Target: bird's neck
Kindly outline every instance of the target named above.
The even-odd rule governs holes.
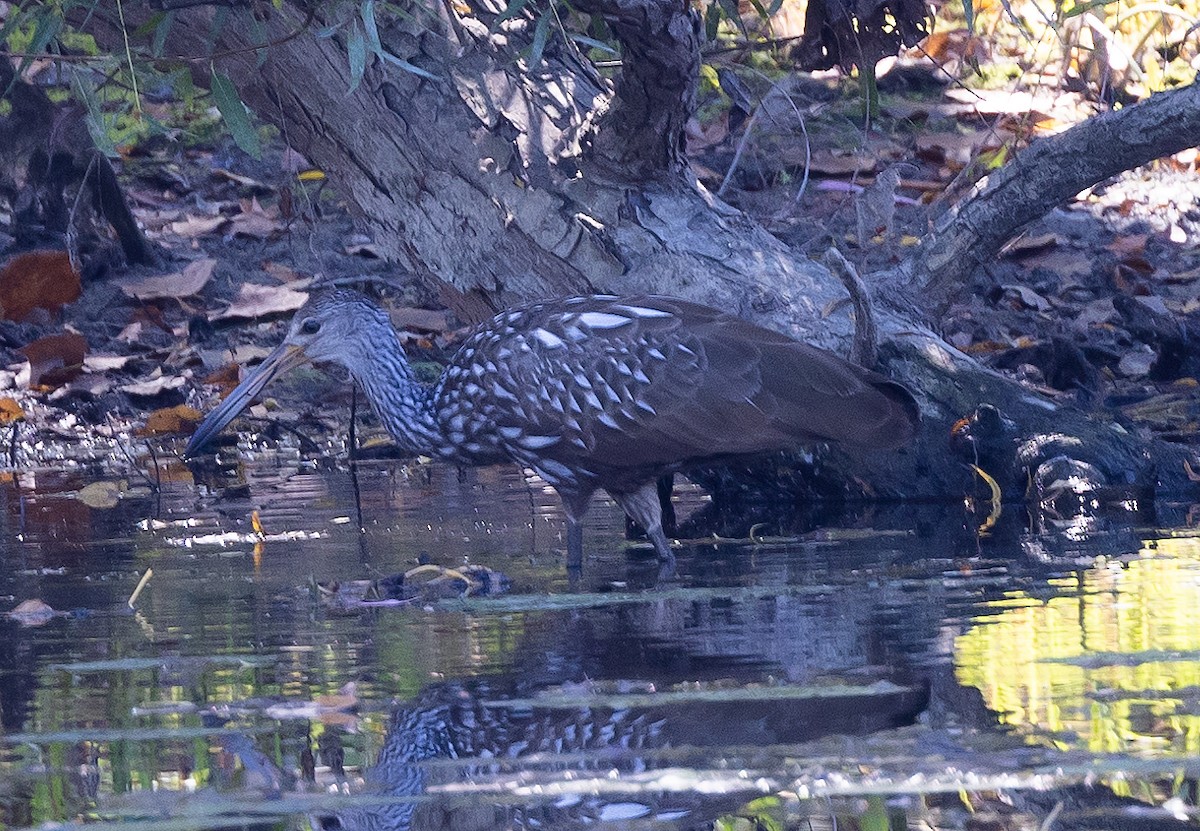
[[[363,389],[376,414],[400,449],[412,455],[432,455],[440,445],[441,433],[436,419],[431,389],[417,380],[409,365],[397,336],[393,332],[383,339],[383,344],[372,344],[372,348],[364,351],[364,360],[351,371],[355,379]]]

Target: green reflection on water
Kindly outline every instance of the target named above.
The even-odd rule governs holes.
[[[1062,594],[1043,601],[1018,592],[988,605],[989,613],[976,617],[970,630],[956,639],[954,648],[957,679],[980,690],[988,707],[998,712],[1003,722],[1033,741],[1045,742],[1063,749],[1086,749],[1092,752],[1181,756],[1200,754],[1200,541],[1195,538],[1165,538],[1147,542],[1136,558],[1126,563],[1103,560],[1054,582]]]

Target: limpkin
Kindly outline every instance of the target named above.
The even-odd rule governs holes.
[[[418,383],[387,313],[364,295],[343,289],[318,290],[296,314],[285,339],[199,426],[184,453],[193,457],[278,374],[308,362],[328,362],[346,367],[401,450],[471,466],[515,462],[535,471],[558,492],[566,513],[568,563],[582,562],[581,521],[596,489],[606,490],[647,533],[660,557],[671,559],[655,482],[660,477],[687,467],[814,442],[842,442],[865,448],[892,448],[910,439],[918,427],[917,403],[903,386],[832,354],[712,308],[664,296],[587,296],[536,303],[502,312],[468,336],[434,385]]]

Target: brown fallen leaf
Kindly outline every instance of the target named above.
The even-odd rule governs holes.
[[[12,321],[23,321],[34,309],[42,308],[55,313],[64,305],[77,299],[81,292],[80,277],[72,266],[66,251],[30,251],[12,257],[0,271],[0,316]]]
[[[423,332],[442,333],[449,329],[447,312],[408,307],[402,307],[390,311],[390,317],[395,328],[403,330],[414,330]]]
[[[116,507],[119,503],[123,492],[128,489],[128,482],[99,481],[90,483],[76,493],[75,498],[90,508],[104,510]]]
[[[269,275],[281,283],[290,283],[303,279],[304,275],[288,266],[272,261],[264,261],[261,268]]]
[[[211,217],[203,216],[189,216],[185,219],[172,222],[167,226],[170,231],[180,236],[194,238],[217,232],[230,221],[228,217],[221,215]]]
[[[1144,253],[1150,235],[1144,233],[1118,236],[1107,246],[1107,250],[1120,255],[1131,255],[1140,257]]]
[[[253,284],[243,284],[235,300],[223,311],[210,316],[210,320],[214,322],[238,318],[255,318],[294,312],[308,300],[308,293],[293,290],[284,286],[268,286]]]
[[[228,231],[235,236],[240,236],[263,240],[270,239],[284,229],[285,225],[278,219],[278,212],[275,208],[265,209],[258,203],[257,199],[253,199],[248,203],[242,201],[242,212],[232,217]]]
[[[119,284],[121,291],[128,296],[140,300],[175,299],[195,295],[205,286],[212,276],[217,260],[210,258],[203,258],[190,263],[179,272],[161,276],[146,278],[136,282]]]
[[[39,338],[19,350],[29,361],[29,387],[42,386],[57,387],[69,381],[81,373],[87,349],[87,341],[83,336],[73,332],[66,332]]]
[[[1017,259],[1044,252],[1060,244],[1058,236],[1052,232],[1038,235],[1023,234],[1002,247],[999,256]]]
[[[136,433],[142,436],[179,434],[191,431],[203,418],[203,414],[194,408],[181,404],[172,407],[162,408],[155,410],[149,414],[144,427],[138,429]]]
[[[17,421],[24,420],[26,415],[23,409],[17,401],[11,398],[0,398],[0,425],[7,425]]]
[[[64,613],[57,611],[40,599],[25,600],[12,610],[6,613],[6,616],[23,626],[32,627],[43,625]]]

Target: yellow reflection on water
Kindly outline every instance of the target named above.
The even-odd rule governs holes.
[[[1052,583],[1063,594],[1044,601],[1018,592],[986,605],[987,611],[973,620],[971,628],[955,639],[954,658],[958,682],[979,689],[988,707],[998,712],[1003,723],[1039,742],[1049,742],[1064,749],[1171,756],[1200,754],[1200,538],[1165,538],[1146,543],[1137,558],[1127,563],[1101,562]]]

